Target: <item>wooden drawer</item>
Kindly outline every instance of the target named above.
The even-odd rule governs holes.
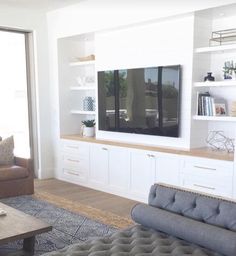
[[[233,190],[233,186],[232,179],[229,177],[219,178],[215,177],[203,176],[192,175],[182,174],[180,176],[180,180],[181,186],[185,187],[186,188],[195,190],[207,193],[221,196],[225,197],[229,197],[232,198]]]
[[[230,177],[232,180],[233,174],[233,162],[227,161],[214,160],[198,158],[192,158],[184,161],[183,160],[183,165],[181,169],[181,173],[184,173],[194,175],[203,175],[212,176],[212,178]]]
[[[84,143],[80,143],[72,141],[68,141],[64,140],[62,143],[62,151],[67,154],[72,155],[72,154],[75,155],[82,156],[88,158],[89,158],[89,145]]]

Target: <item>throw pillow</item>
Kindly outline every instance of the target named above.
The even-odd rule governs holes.
[[[12,136],[5,139],[0,142],[0,165],[12,165],[14,162],[14,152],[13,154],[14,148],[14,141],[13,136]]]

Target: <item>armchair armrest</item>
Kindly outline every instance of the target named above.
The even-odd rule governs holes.
[[[29,171],[30,175],[34,176],[32,160],[31,159],[27,159],[18,157],[14,157],[14,161],[15,165],[20,166],[25,168]]]

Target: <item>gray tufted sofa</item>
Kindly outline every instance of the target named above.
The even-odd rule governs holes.
[[[185,191],[179,188],[169,187],[162,184],[156,184],[151,187],[149,198],[149,204],[137,204],[132,210],[131,214],[132,218],[137,224],[127,229],[119,231],[110,236],[98,239],[82,244],[76,244],[59,251],[46,254],[48,256],[110,256],[170,256],[168,255],[179,256],[191,255],[198,256],[236,256],[236,203],[220,199],[193,192]]]

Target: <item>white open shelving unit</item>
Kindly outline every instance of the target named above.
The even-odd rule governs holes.
[[[194,120],[205,121],[214,121],[229,122],[236,122],[236,117],[226,116],[208,116],[194,115],[193,118]]]
[[[71,86],[70,89],[72,91],[82,91],[91,90],[95,90],[95,88],[96,90],[95,85],[91,86]]]
[[[228,44],[230,45],[226,45],[212,46],[196,48],[195,51],[195,53],[215,53],[219,52],[218,53],[222,52],[223,53],[229,51],[235,51],[236,49],[236,44]]]
[[[95,111],[91,111],[77,110],[71,110],[70,113],[72,114],[87,115],[94,115],[97,113]]]
[[[96,119],[96,114],[95,107],[93,108],[85,108],[84,101],[88,96],[95,100],[96,88],[95,65],[95,60],[92,59],[95,54],[94,37],[93,32],[88,34],[79,35],[58,39],[58,52],[59,74],[59,78],[60,122],[60,134],[81,134],[82,121],[90,119]],[[91,60],[85,61],[77,61],[78,58],[91,56]],[[96,104],[90,103],[94,106]]]
[[[196,82],[194,83],[194,87],[234,87],[234,85],[236,89],[236,80],[223,80],[221,81],[212,81],[208,82],[210,81],[204,82]]]
[[[95,60],[91,60],[89,61],[80,61],[70,62],[69,65],[73,67],[74,66],[82,66],[95,65]]]

